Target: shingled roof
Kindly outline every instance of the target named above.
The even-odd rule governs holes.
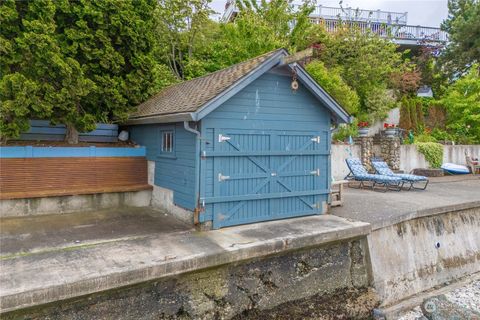
[[[130,120],[165,115],[183,113],[194,112],[223,92],[227,90],[240,80],[256,70],[266,61],[281,54],[287,55],[283,48],[267,53],[246,61],[201,77],[170,86],[164,89],[137,107],[137,111],[130,116]]]

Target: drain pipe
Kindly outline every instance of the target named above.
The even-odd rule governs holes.
[[[331,119],[332,121],[331,120],[330,134],[333,135],[337,130],[338,132],[339,127],[338,122],[334,120],[337,120],[335,119]]]
[[[184,121],[183,124],[184,124],[184,128],[185,130],[190,132],[196,134],[197,138],[200,138],[201,133],[198,131],[194,129],[189,126],[189,121]]]
[[[200,145],[201,137],[201,133],[197,130],[189,126],[189,121],[183,121],[185,131],[187,131],[192,133],[196,135],[196,142],[195,144],[197,157],[195,159],[196,166],[195,181],[195,193],[197,197],[196,201],[197,205],[194,210],[194,214],[193,219],[194,225],[198,225],[200,223],[199,219],[200,211],[201,211],[199,203],[200,203],[200,161],[201,143]]]

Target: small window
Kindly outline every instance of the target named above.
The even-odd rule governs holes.
[[[173,131],[163,131],[162,134],[162,139],[161,152],[164,153],[172,153],[173,151]]]

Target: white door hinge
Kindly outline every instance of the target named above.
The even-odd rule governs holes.
[[[222,142],[230,140],[231,138],[227,136],[225,136],[221,134],[219,134],[218,138],[218,142]]]
[[[320,136],[316,136],[316,137],[311,138],[311,141],[316,142],[318,145],[320,142]]]
[[[218,175],[218,181],[220,182],[230,179],[230,176],[225,176],[220,173]]]

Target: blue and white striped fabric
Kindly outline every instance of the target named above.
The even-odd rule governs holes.
[[[384,183],[397,183],[401,181],[401,178],[388,175],[375,174],[371,174],[367,172],[367,171],[361,162],[358,158],[348,158],[346,160],[347,164],[356,180],[361,180],[374,181]]]
[[[418,181],[424,181],[428,180],[428,178],[424,176],[415,175],[409,174],[395,174],[388,166],[386,162],[382,161],[372,161],[372,164],[375,169],[379,174],[384,175],[397,177],[402,179],[403,180],[415,182]]]

